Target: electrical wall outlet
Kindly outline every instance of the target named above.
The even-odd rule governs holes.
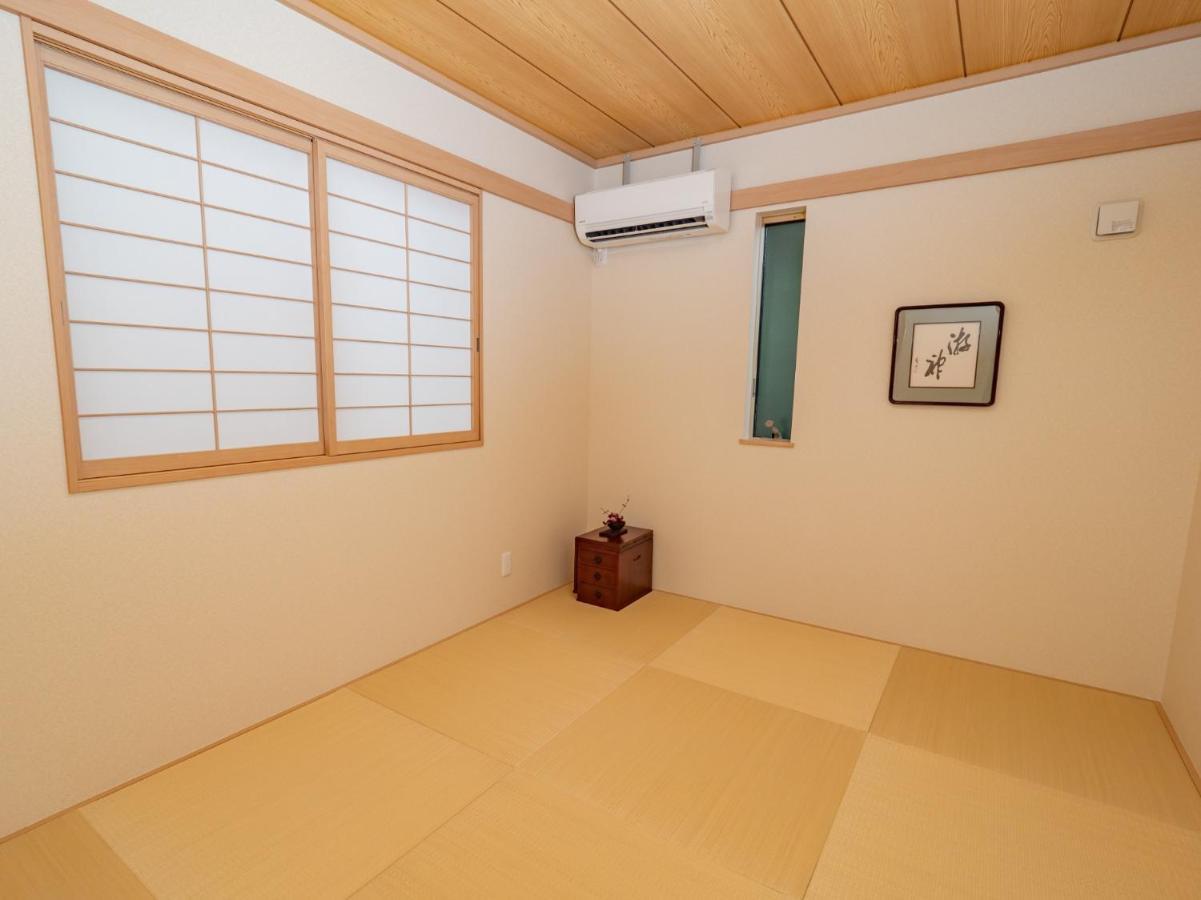
[[[501,576],[504,577],[511,575],[512,569],[512,555],[510,551],[504,551],[501,555]]]

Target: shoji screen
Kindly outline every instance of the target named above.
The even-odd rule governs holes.
[[[478,299],[473,263],[477,197],[366,156],[323,149],[326,215],[328,230],[329,283],[334,449],[343,452],[470,441],[479,436],[478,373]]]
[[[94,80],[48,67],[44,71],[55,194],[58,211],[81,475],[88,477],[322,453],[318,400],[318,362],[309,185],[311,141],[111,72]]]

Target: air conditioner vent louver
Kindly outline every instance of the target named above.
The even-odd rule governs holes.
[[[594,241],[606,241],[649,232],[679,231],[706,227],[706,218],[703,214],[689,217],[635,225],[629,225],[603,229],[586,231],[586,237]]]
[[[719,170],[702,170],[676,176],[635,183],[578,195],[575,203],[577,236],[586,246],[607,247],[725,232],[729,223],[729,174]]]

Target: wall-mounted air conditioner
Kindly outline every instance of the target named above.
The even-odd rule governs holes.
[[[705,170],[580,194],[575,199],[576,229],[579,240],[589,247],[606,248],[644,242],[725,232],[729,225],[730,173],[719,170]]]

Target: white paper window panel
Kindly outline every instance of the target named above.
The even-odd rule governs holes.
[[[407,345],[374,344],[349,340],[334,340],[334,369],[336,373],[369,374],[408,374],[408,349]]]
[[[80,415],[124,413],[207,411],[212,410],[212,386],[209,372],[101,372],[85,371],[75,373],[76,399],[77,410]]]
[[[411,350],[412,358],[412,375],[471,375],[471,351],[466,349],[454,349],[413,346]]]
[[[408,405],[409,400],[409,380],[407,376],[371,375],[336,375],[335,380],[335,405],[340,408],[346,407]]]
[[[472,420],[471,405],[449,405],[439,406],[412,407],[412,434],[428,434],[444,432],[471,431]]]
[[[115,187],[66,175],[56,175],[56,195],[60,220],[147,236],[191,243],[199,245],[202,241],[200,210],[198,205],[184,201],[164,198],[130,189]]]
[[[194,200],[199,200],[198,184],[199,172],[195,161],[90,132],[64,124],[51,122],[51,139],[55,169],[158,193]]]
[[[193,116],[48,68],[45,73],[49,113],[51,117],[62,119],[100,131],[195,157],[195,121]]]
[[[409,246],[413,249],[450,257],[466,261],[470,260],[471,240],[470,235],[462,232],[414,219],[409,226]]]
[[[213,250],[208,251],[208,275],[210,290],[243,292],[307,300],[312,300],[312,270],[310,266],[263,259]]]
[[[462,290],[469,290],[471,273],[469,264],[411,251],[409,255],[410,278],[414,281]]]
[[[87,460],[215,450],[214,422],[212,413],[198,414],[117,416],[93,418],[81,418],[79,422],[82,459]]]
[[[178,285],[204,287],[203,250],[196,248],[149,239],[118,235],[65,225],[61,229],[64,263],[66,271],[146,281],[155,281]]]
[[[408,191],[409,215],[414,217],[466,231],[471,229],[471,208],[467,204],[433,192],[410,186]]]
[[[404,216],[330,195],[328,199],[328,226],[331,231],[341,232],[399,245],[406,244],[406,222]]]
[[[161,329],[73,323],[70,327],[72,358],[74,368],[151,369],[187,369],[208,371],[209,367],[208,333]]]
[[[329,237],[330,245],[330,262],[332,266],[344,269],[351,269],[382,276],[403,279],[406,274],[406,250],[375,242],[338,234],[331,233]]]
[[[297,410],[250,412],[221,412],[217,414],[220,449],[227,449],[313,442],[318,440],[318,424],[317,410]]]
[[[414,344],[431,344],[462,347],[471,347],[471,323],[465,320],[413,315],[410,319],[411,339]]]
[[[469,319],[472,313],[471,306],[471,296],[469,292],[414,283],[409,285],[409,299],[412,312]]]
[[[270,409],[317,406],[317,378],[313,375],[291,374],[272,374],[222,373],[215,374],[217,408],[223,410]]]
[[[427,377],[412,377],[412,403],[417,404],[459,404],[471,402],[472,383],[469,377]]]
[[[409,411],[407,407],[390,407],[388,408],[340,408],[336,410],[337,434],[338,441],[346,441],[375,438],[408,436],[409,432]]]
[[[205,234],[208,247],[252,253],[307,264],[311,262],[312,239],[310,231],[304,227],[282,224],[222,210],[207,208],[205,212]]]
[[[339,269],[331,269],[331,297],[334,302],[376,307],[405,311],[407,304],[407,283]]]
[[[306,153],[202,119],[200,123],[200,159],[308,189],[309,184],[309,157]]]
[[[405,210],[405,186],[403,182],[332,159],[327,159],[327,189],[329,193],[384,208],[403,214]]]
[[[68,311],[71,319],[78,320],[192,328],[208,328],[208,318],[204,293],[202,289],[182,288],[73,275],[67,275],[66,280]]]
[[[310,199],[307,191],[266,181],[259,178],[234,172],[208,165],[202,165],[205,204],[249,213],[307,227],[310,221]]]
[[[406,342],[408,337],[407,315],[403,313],[381,311],[333,304],[332,309],[333,336],[337,338],[361,339],[371,341],[383,341]]]
[[[214,333],[212,337],[215,369],[229,371],[278,372],[294,372],[307,373],[316,371],[315,341],[310,338],[300,338]]]
[[[224,331],[237,331],[310,337],[314,335],[314,310],[312,302],[273,299],[213,292],[210,296],[213,329]]]

